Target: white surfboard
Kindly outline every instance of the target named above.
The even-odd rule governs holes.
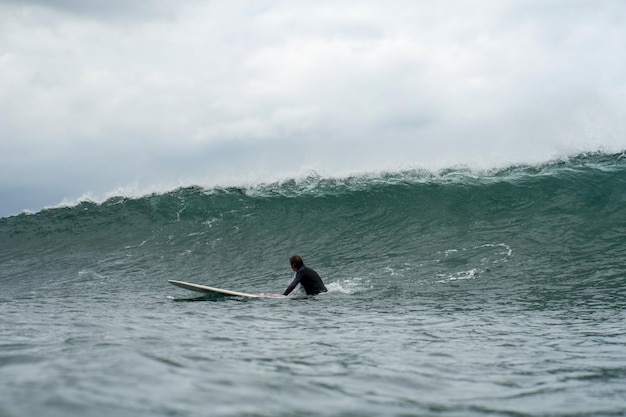
[[[251,298],[288,298],[280,294],[252,294],[241,292],[227,290],[203,285],[197,284],[174,280],[168,280],[168,282],[176,286],[190,290],[199,292],[208,293],[214,293],[223,295],[232,296]]]

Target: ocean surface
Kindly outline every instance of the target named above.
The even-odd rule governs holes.
[[[336,179],[317,176],[243,188],[187,187],[139,198],[119,197],[0,219],[0,417],[141,416],[626,416],[626,155],[593,153],[532,166],[517,166],[478,172],[457,167],[437,172],[413,170]],[[170,285],[168,278],[245,292],[282,293],[293,277],[287,258],[296,253],[322,276],[330,292],[314,297],[296,296],[283,299],[251,299],[205,296]]]

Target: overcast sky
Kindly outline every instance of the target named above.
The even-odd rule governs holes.
[[[560,155],[590,150],[620,151],[626,148],[626,3],[622,0],[457,0],[315,1],[0,0],[0,217],[26,209],[34,211],[85,196],[100,200],[115,192],[128,194],[171,189],[181,185],[232,185],[279,180],[314,170],[325,177],[414,167],[435,169],[460,164],[486,168],[514,162],[538,162]]]

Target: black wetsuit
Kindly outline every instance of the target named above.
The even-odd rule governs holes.
[[[318,274],[312,269],[302,265],[297,271],[294,279],[283,294],[285,296],[292,292],[297,285],[300,284],[304,287],[307,295],[313,295],[328,291]]]

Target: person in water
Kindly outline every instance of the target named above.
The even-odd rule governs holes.
[[[289,295],[295,288],[298,284],[302,285],[307,295],[313,295],[328,291],[317,272],[310,268],[305,266],[302,258],[298,255],[293,255],[290,259],[291,268],[296,272],[295,277],[283,294],[285,296]]]

